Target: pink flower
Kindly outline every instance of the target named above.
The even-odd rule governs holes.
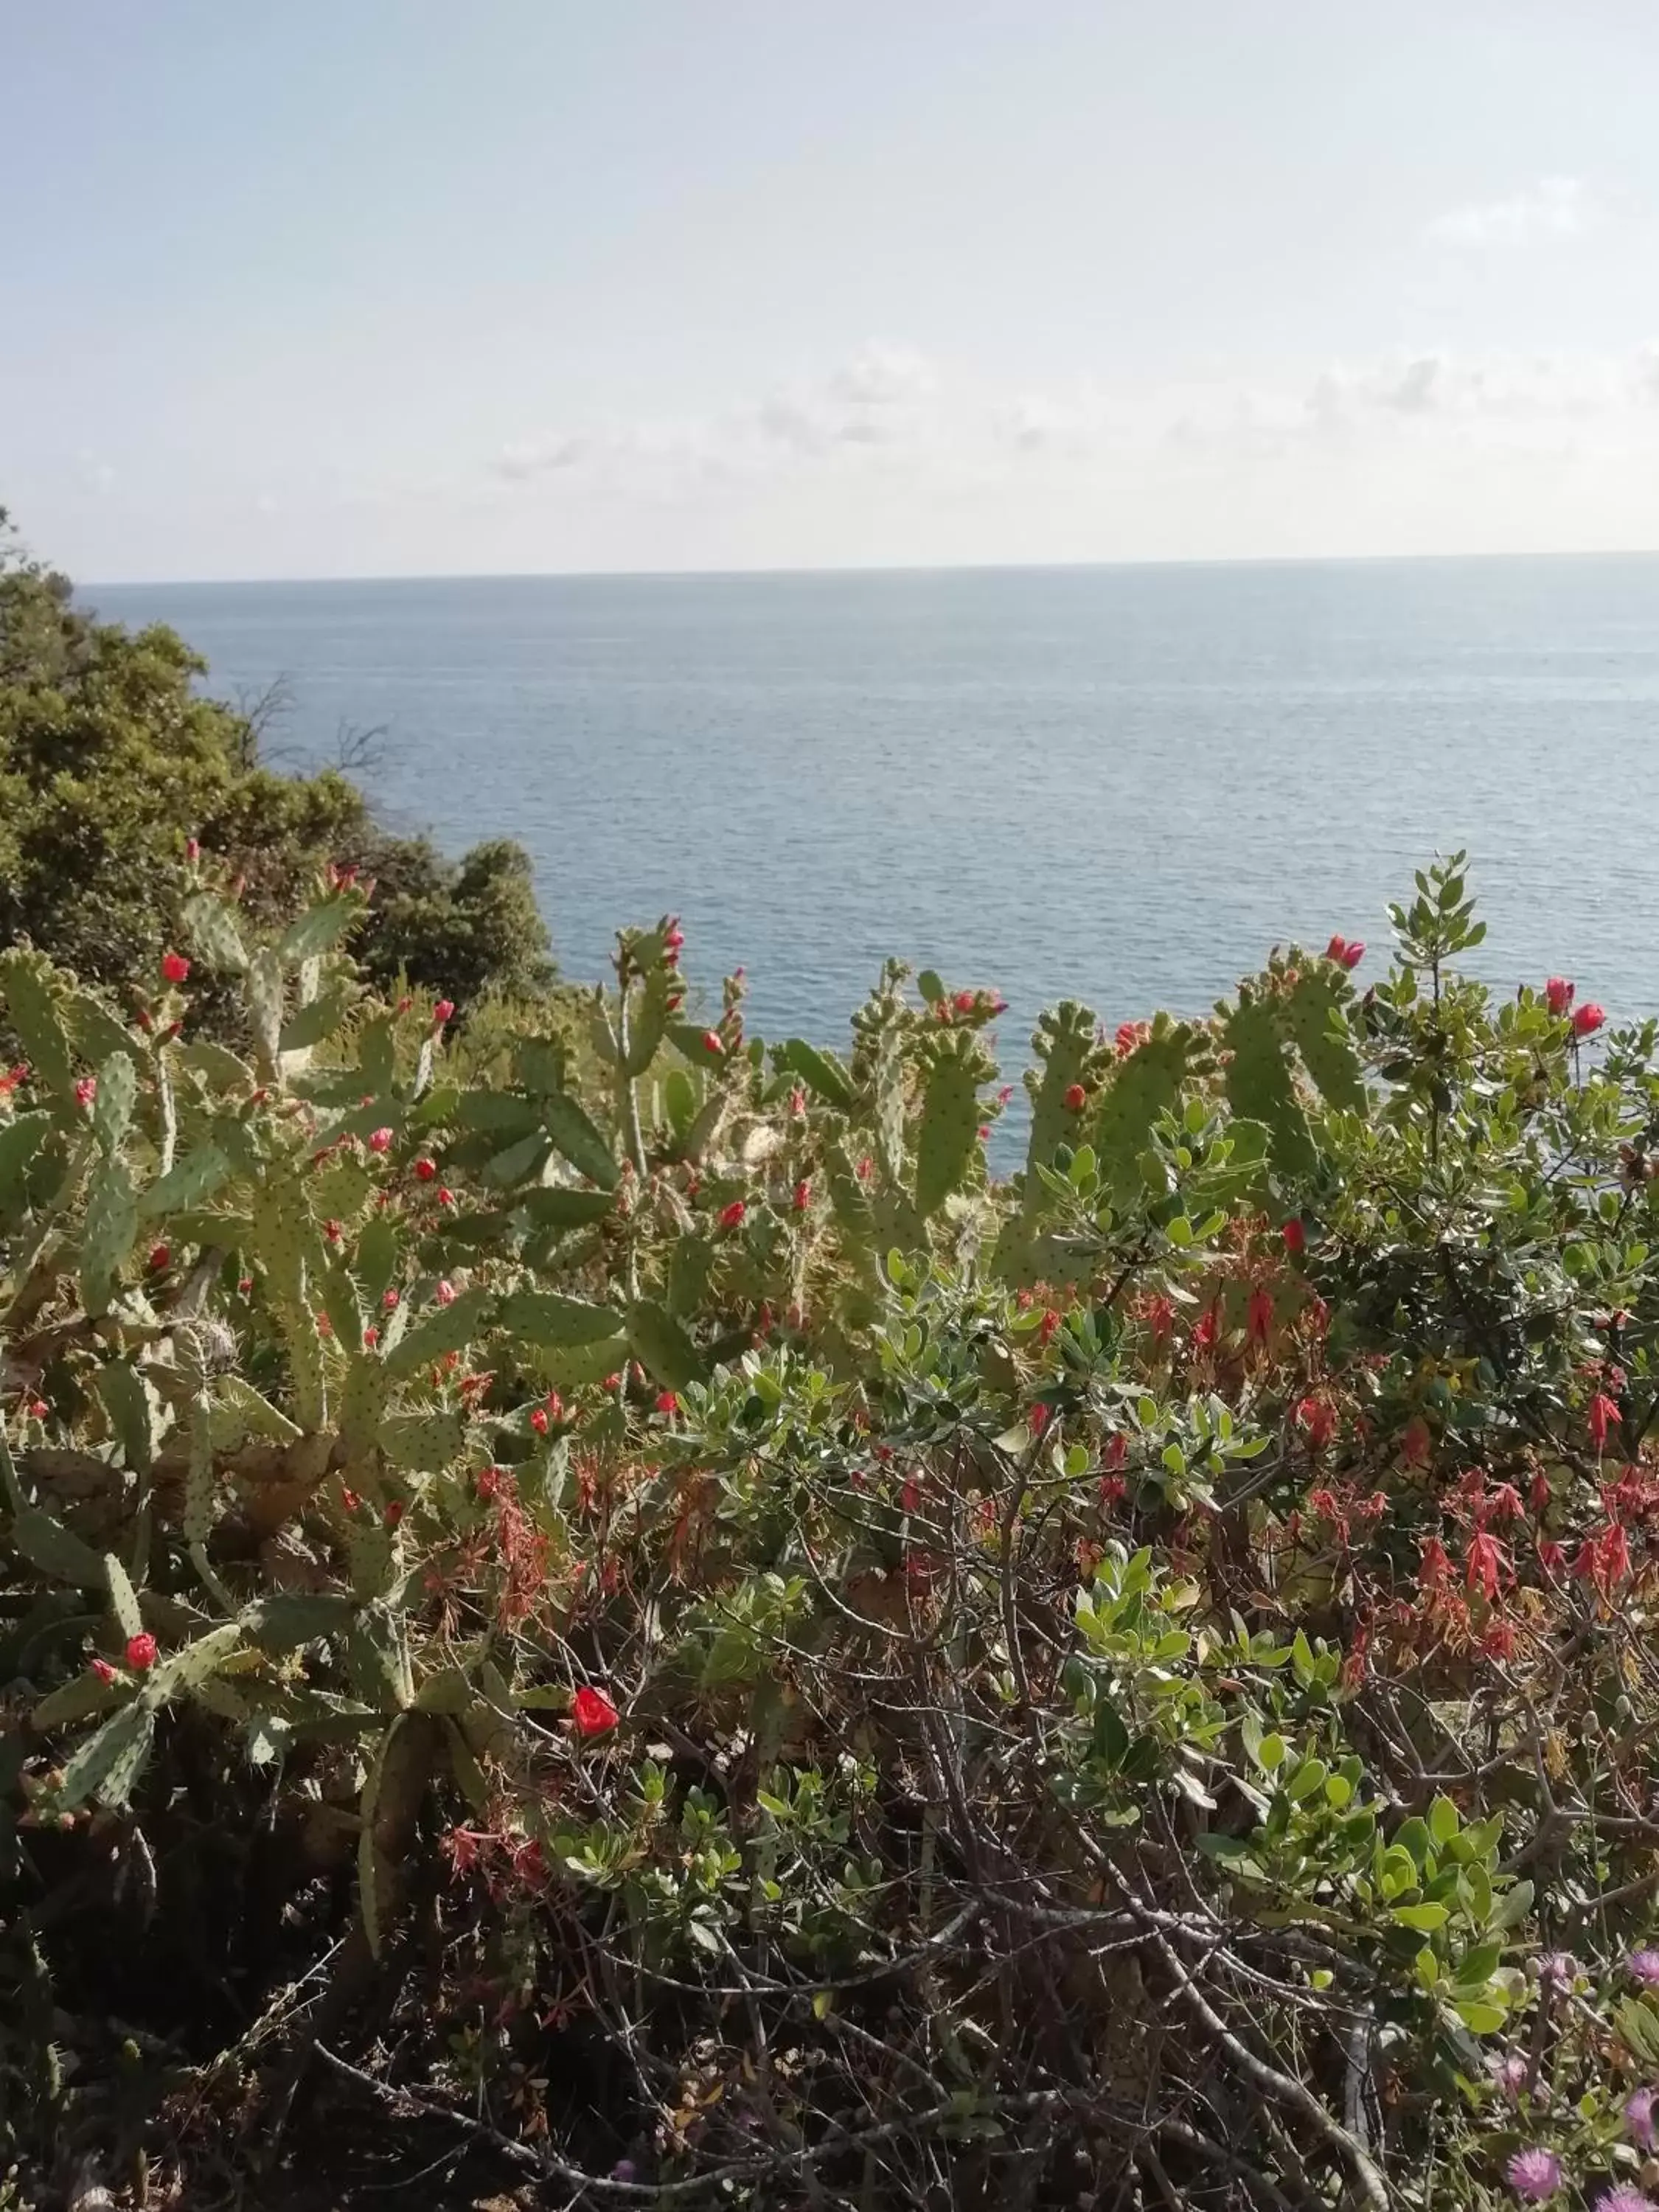
[[[1606,1018],[1603,1008],[1597,1002],[1587,1001],[1577,1007],[1571,1017],[1571,1027],[1576,1036],[1583,1037],[1591,1034],[1602,1025]]]
[[[447,998],[440,998],[434,1004],[433,1009],[433,1020],[435,1024],[441,1027],[446,1024],[453,1018],[455,1010],[454,1002]]]
[[[1595,2212],[1655,2212],[1654,2202],[1638,2188],[1620,2183],[1595,2199]]]
[[[388,1287],[383,1294],[381,1302],[383,1310],[389,1311],[397,1310],[401,1302],[399,1291],[394,1287]]]
[[[367,1140],[370,1151],[378,1155],[384,1155],[391,1146],[393,1133],[390,1127],[381,1127],[372,1132]]]
[[[576,1732],[585,1739],[607,1733],[617,1725],[619,1718],[617,1708],[604,1692],[587,1686],[584,1686],[576,1692],[573,1703],[572,1716]]]
[[[1508,2178],[1517,2196],[1528,2201],[1542,2202],[1554,2195],[1562,2186],[1562,2168],[1555,2154],[1539,2145],[1516,2151],[1510,2160],[1507,2169]]]
[[[1528,2081],[1528,2066],[1527,2059],[1516,2051],[1498,2056],[1495,2055],[1489,2058],[1488,2066],[1495,2085],[1500,2092],[1512,2101],[1517,2101]]]
[[[1634,2141],[1650,2152],[1655,2148],[1655,2132],[1653,2109],[1656,2093],[1652,2087],[1644,2087],[1632,2094],[1623,2106],[1623,2118],[1627,2131]]]
[[[457,1294],[452,1283],[446,1279],[439,1281],[435,1287],[434,1297],[439,1306],[447,1307],[453,1303]]]
[[[1626,1960],[1626,1970],[1634,1980],[1646,1987],[1659,1987],[1659,1949],[1644,1948],[1632,1953]]]
[[[97,1097],[97,1079],[95,1076],[87,1076],[77,1080],[74,1087],[74,1095],[77,1106],[83,1109],[89,1109]]]
[[[145,1672],[154,1667],[157,1657],[158,1648],[155,1637],[148,1632],[141,1632],[130,1638],[125,1647],[125,1659],[128,1668],[135,1672]]]
[[[1547,1990],[1560,1991],[1571,1989],[1577,1977],[1580,1966],[1571,1953],[1555,1951],[1540,1954],[1534,1964],[1540,1986]]]
[[[1364,941],[1350,941],[1337,934],[1334,934],[1328,944],[1325,957],[1350,969],[1357,966],[1363,958],[1366,949]]]
[[[1466,1587],[1471,1596],[1478,1587],[1490,1604],[1497,1599],[1501,1576],[1506,1565],[1502,1551],[1494,1537],[1484,1529],[1471,1539],[1467,1560]]]
[[[170,950],[164,954],[161,963],[162,976],[170,984],[182,984],[187,980],[191,971],[191,963],[187,957]]]
[[[1557,976],[1547,978],[1545,987],[1546,1004],[1551,1014],[1559,1018],[1566,1014],[1571,1006],[1576,988],[1570,980]]]

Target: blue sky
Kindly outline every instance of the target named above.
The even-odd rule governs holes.
[[[0,76],[14,215],[0,236],[0,494],[37,547],[90,580],[1129,559],[1659,546],[1659,13],[1648,0],[1355,1],[840,1],[287,0],[278,8],[97,0],[44,9],[0,0]]]

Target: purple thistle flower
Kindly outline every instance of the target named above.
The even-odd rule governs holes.
[[[1547,1990],[1561,1991],[1571,1989],[1579,1972],[1579,1963],[1571,1953],[1555,1951],[1540,1954],[1535,1961],[1535,1969],[1540,1986]]]
[[[1633,1979],[1647,1987],[1659,1986],[1659,1949],[1644,1948],[1632,1953],[1626,1960],[1626,1969]]]
[[[1528,2060],[1517,2052],[1501,2055],[1493,2054],[1488,2060],[1488,2066],[1496,2087],[1501,2094],[1512,2101],[1518,2101],[1527,2085],[1529,2069]]]
[[[1623,2118],[1626,2130],[1632,2138],[1646,2150],[1654,2148],[1656,2134],[1653,2111],[1656,2093],[1652,2087],[1644,2087],[1632,2094],[1623,2106]]]
[[[1507,2172],[1509,2180],[1518,2197],[1528,2201],[1541,2202],[1554,2195],[1562,2185],[1563,2174],[1560,2161],[1554,2153],[1540,2146],[1534,2146],[1516,2152],[1508,2163]]]
[[[1656,2212],[1652,2200],[1639,2190],[1628,2185],[1620,2184],[1602,2194],[1595,2201],[1595,2212]]]

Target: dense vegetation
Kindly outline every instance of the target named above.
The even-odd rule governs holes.
[[[204,665],[172,631],[155,627],[135,636],[76,607],[68,581],[21,553],[0,509],[0,943],[26,939],[94,981],[125,994],[161,957],[179,896],[187,835],[195,834],[243,879],[246,904],[268,921],[290,912],[323,860],[353,868],[374,887],[356,948],[367,973],[383,988],[444,989],[465,1008],[483,994],[535,994],[550,981],[547,933],[535,904],[526,855],[509,842],[488,842],[451,865],[423,838],[392,838],[376,826],[358,789],[341,773],[284,776],[260,765],[260,718],[200,696],[193,685]]]
[[[9,927],[0,994],[23,1060],[0,1081],[0,2202],[228,2203],[329,2114],[380,2120],[411,2172],[461,2151],[550,2204],[886,2207],[1636,2208],[1659,2196],[1659,1800],[1656,1800],[1659,1028],[1617,1032],[1561,978],[1498,1005],[1457,964],[1479,938],[1460,858],[1423,874],[1369,988],[1355,944],[1278,955],[1206,1021],[1098,1028],[1073,1003],[1037,1025],[1023,1172],[992,1180],[996,998],[890,968],[856,1018],[848,1055],[745,1036],[738,979],[693,1020],[673,922],[622,935],[610,984],[455,1027],[453,998],[385,988],[398,899],[466,904],[449,879],[371,903],[344,844],[285,909],[307,842],[363,823],[331,780],[295,787],[233,762],[234,728],[192,699],[182,648],[81,624],[46,579],[14,571],[0,633]],[[280,823],[291,872],[254,878],[252,821]],[[51,839],[103,856],[51,887]]]

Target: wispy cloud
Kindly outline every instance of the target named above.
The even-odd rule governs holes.
[[[1443,213],[1429,222],[1426,234],[1431,242],[1443,247],[1471,251],[1521,247],[1576,239],[1595,226],[1601,212],[1596,196],[1584,180],[1551,175],[1508,197],[1464,205]]]

